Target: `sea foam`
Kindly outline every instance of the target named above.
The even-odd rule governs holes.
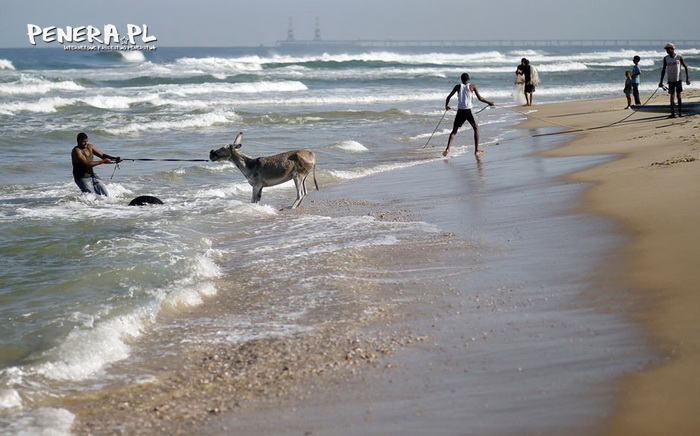
[[[24,74],[17,80],[6,83],[0,83],[0,94],[20,95],[23,94],[45,94],[52,91],[77,91],[84,90],[84,87],[70,80],[58,81],[52,81]]]
[[[365,146],[358,142],[350,140],[346,141],[343,141],[337,144],[337,148],[350,152],[357,153],[368,151],[368,150]]]
[[[4,59],[0,59],[0,70],[4,69],[11,70],[15,70],[15,68],[13,64],[10,60]]]

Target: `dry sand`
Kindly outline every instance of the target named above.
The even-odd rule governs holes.
[[[586,195],[586,208],[617,220],[623,224],[623,231],[632,237],[619,251],[619,264],[615,266],[625,273],[617,276],[625,282],[620,288],[633,290],[627,296],[635,310],[627,315],[641,323],[665,357],[663,363],[620,380],[620,391],[615,412],[606,425],[606,435],[690,435],[700,433],[700,415],[697,410],[700,399],[700,275],[700,115],[668,119],[668,113],[637,112],[621,123],[598,129],[622,119],[629,111],[621,110],[623,98],[536,106],[537,111],[527,125],[546,125],[551,123],[585,129],[580,136],[564,147],[551,151],[553,155],[571,155],[617,153],[621,158],[572,175],[572,180],[591,181],[597,183]],[[667,95],[657,95],[650,103],[663,104],[668,102]],[[700,94],[685,92],[686,101]]]

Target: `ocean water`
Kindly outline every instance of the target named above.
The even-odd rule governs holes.
[[[60,49],[0,49],[0,235],[0,432],[40,431],[47,428],[68,434],[73,415],[65,409],[39,407],[45,398],[66,396],[77,384],[99,389],[111,364],[130,360],[133,342],[150,335],[164,321],[206,303],[238,269],[257,270],[261,280],[285,276],[264,286],[298,287],[298,298],[282,299],[273,291],[263,305],[219,326],[218,334],[189,340],[238,342],[308,330],[324,320],[304,315],[319,310],[343,316],[342,306],[360,303],[339,298],[321,284],[336,278],[307,279],[303,269],[310,256],[329,255],[376,246],[389,246],[438,230],[427,222],[383,222],[368,216],[333,218],[280,211],[294,200],[292,183],[264,189],[262,203],[250,204],[251,188],[232,164],[205,162],[210,150],[231,143],[238,132],[244,132],[243,149],[255,157],[305,147],[317,153],[317,178],[322,189],[382,173],[421,165],[441,157],[426,142],[444,147],[452,123],[450,114],[440,123],[445,97],[466,70],[484,97],[499,105],[477,114],[484,149],[499,148],[523,135],[513,128],[524,116],[513,110],[513,72],[523,56],[539,69],[542,82],[535,93],[535,103],[618,96],[622,106],[624,74],[635,54],[642,56],[642,94],[656,92],[663,54],[661,48],[540,48],[533,50],[506,48],[365,48],[320,52],[266,48],[159,48],[155,51],[126,53],[64,51]],[[81,194],[71,178],[70,155],[78,132],[85,132],[99,150],[128,159],[179,159],[175,161],[129,161],[95,168],[110,192],[110,198]],[[155,195],[166,204],[158,207],[130,207],[129,201],[139,195]],[[700,63],[700,48],[678,48],[690,66]],[[473,146],[469,132],[460,134],[456,144],[467,151]],[[336,287],[352,286],[352,276],[336,280]],[[314,201],[312,189],[305,202]]]

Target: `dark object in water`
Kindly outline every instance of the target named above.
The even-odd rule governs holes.
[[[129,204],[131,206],[140,206],[156,204],[164,204],[161,200],[156,197],[152,196],[144,195],[145,196],[140,196],[133,199]]]

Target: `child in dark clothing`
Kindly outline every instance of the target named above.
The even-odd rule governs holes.
[[[631,106],[631,95],[633,90],[632,83],[632,71],[628,70],[625,73],[626,78],[625,83],[624,89],[623,91],[626,97],[627,101],[627,105],[624,109],[629,109]]]

